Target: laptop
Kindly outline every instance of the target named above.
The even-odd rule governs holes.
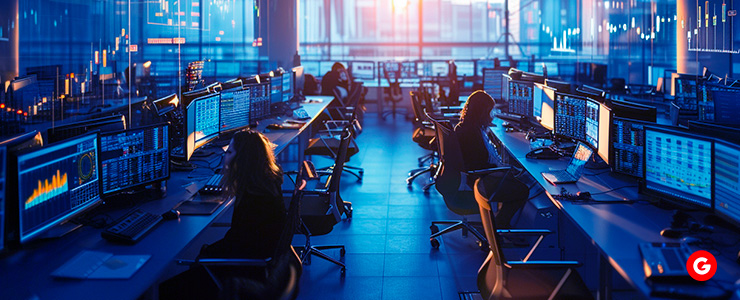
[[[582,174],[586,164],[590,159],[593,153],[593,150],[581,142],[579,142],[568,166],[566,170],[559,170],[548,172],[542,172],[543,177],[552,184],[565,183],[573,183],[578,181]]]
[[[685,243],[640,243],[639,247],[643,260],[643,265],[646,278],[655,280],[658,279],[690,279],[686,268],[686,264],[692,251]]]

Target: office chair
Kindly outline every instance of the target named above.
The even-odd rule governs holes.
[[[342,214],[346,215],[348,219],[351,218],[352,207],[350,202],[343,201],[340,194],[341,175],[352,133],[348,127],[342,135],[338,154],[331,174],[326,183],[321,182],[321,176],[309,161],[304,162],[304,167],[307,171],[308,188],[304,189],[300,213],[303,226],[302,232],[306,237],[306,242],[301,251],[301,258],[304,264],[310,264],[311,255],[316,255],[341,267],[340,272],[344,276],[346,268],[344,263],[331,257],[320,250],[340,249],[340,258],[345,256],[345,245],[331,245],[315,246],[311,244],[310,236],[329,234],[335,225],[342,220]]]
[[[463,171],[464,166],[462,154],[456,135],[451,127],[445,126],[437,120],[429,117],[435,126],[437,143],[441,162],[436,177],[436,189],[442,195],[447,208],[456,214],[462,216],[462,221],[432,221],[430,241],[432,247],[437,248],[441,245],[437,239],[441,235],[461,229],[464,237],[469,232],[474,234],[478,240],[478,244],[481,249],[487,249],[486,237],[473,227],[465,216],[478,213],[478,207],[475,201],[472,189],[467,183],[469,176],[482,176],[497,169],[487,169],[468,171]],[[437,224],[446,224],[450,226],[440,231]]]
[[[435,139],[435,130],[433,124],[426,120],[419,101],[419,94],[415,92],[410,92],[410,96],[414,115],[414,124],[416,128],[411,139],[424,149],[432,152],[417,159],[420,167],[426,162],[431,161],[428,167],[411,170],[409,176],[406,180],[406,182],[410,187],[416,178],[427,173],[431,173],[430,178],[430,182],[433,181],[433,176],[436,172],[437,166],[435,159],[437,158],[436,151],[436,143],[432,141]]]
[[[362,127],[357,117],[361,109],[359,106],[355,106],[352,116],[347,120],[328,120],[323,123],[325,129],[319,130],[318,137],[310,139],[308,145],[304,151],[304,155],[316,155],[330,157],[336,159],[340,146],[341,135],[346,128],[351,128],[350,144],[348,148],[346,159],[348,160],[353,156],[359,152],[359,147],[354,139],[362,132]],[[356,177],[361,182],[364,175],[364,168],[345,165],[342,170]],[[331,170],[334,166],[318,169],[321,170]]]
[[[477,180],[474,185],[475,197],[478,206],[486,236],[489,242],[489,254],[479,270],[478,274],[477,283],[482,298],[487,300],[502,299],[593,299],[593,296],[584,283],[581,277],[574,269],[582,264],[575,261],[530,261],[529,259],[543,238],[550,231],[544,230],[540,231],[527,229],[517,230],[496,230],[493,212],[490,206],[498,202],[491,200],[497,197],[506,197],[509,184],[523,184],[514,177],[512,168],[499,168],[499,170]],[[515,234],[536,235],[540,236],[535,245],[522,261],[507,261],[502,250],[502,234]]]
[[[177,260],[178,265],[203,266],[219,290],[219,298],[278,299],[296,299],[298,293],[299,281],[302,271],[302,261],[291,245],[293,236],[300,224],[299,214],[302,192],[308,182],[304,177],[305,172],[303,168],[298,174],[295,187],[288,206],[286,222],[283,228],[275,253],[272,257],[264,259],[220,258],[197,258],[193,260]],[[265,273],[265,280],[256,280],[239,275],[239,271],[245,268],[263,268]]]

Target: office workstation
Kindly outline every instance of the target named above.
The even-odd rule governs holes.
[[[0,96],[0,299],[740,299],[740,76],[734,35],[736,11],[732,1],[511,1],[383,0],[374,2],[297,0],[257,1],[9,1],[0,22]]]

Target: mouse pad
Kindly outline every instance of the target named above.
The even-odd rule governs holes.
[[[213,213],[224,201],[195,201],[187,200],[181,202],[174,208],[180,212],[180,215],[209,215]]]

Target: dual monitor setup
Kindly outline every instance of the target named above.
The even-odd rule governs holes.
[[[718,77],[705,71],[704,75],[679,74],[675,73],[671,74],[671,93],[672,101],[678,109],[678,114],[690,118],[693,116],[698,120],[733,126],[740,125],[740,119],[736,118],[734,112],[740,109],[740,102],[736,101],[740,96],[740,81],[724,79]]]
[[[5,246],[29,242],[35,238],[54,235],[78,227],[70,222],[73,218],[105,201],[114,201],[116,195],[142,189],[147,186],[159,184],[169,178],[169,124],[156,124],[138,128],[109,131],[94,130],[63,139],[57,136],[70,132],[63,129],[49,135],[49,140],[58,140],[45,145],[32,142],[39,139],[40,134],[34,132],[0,143],[0,197],[2,201],[0,219],[0,240]],[[96,127],[94,123],[88,122],[89,127]],[[106,122],[97,119],[98,125]],[[19,145],[27,145],[17,151]]]
[[[712,210],[729,221],[740,225],[740,201],[736,196],[740,191],[740,162],[739,129],[701,121],[689,121],[688,128],[657,124],[657,109],[653,107],[626,101],[605,99],[605,92],[586,86],[573,90],[568,83],[547,80],[529,79],[522,75],[518,80],[503,74],[502,83],[509,114],[519,115],[552,131],[554,137],[561,140],[580,142],[597,151],[598,155],[614,172],[638,178],[641,183],[641,192],[654,196],[685,207]],[[491,75],[502,74],[489,71]],[[494,79],[484,78],[484,82]]]

